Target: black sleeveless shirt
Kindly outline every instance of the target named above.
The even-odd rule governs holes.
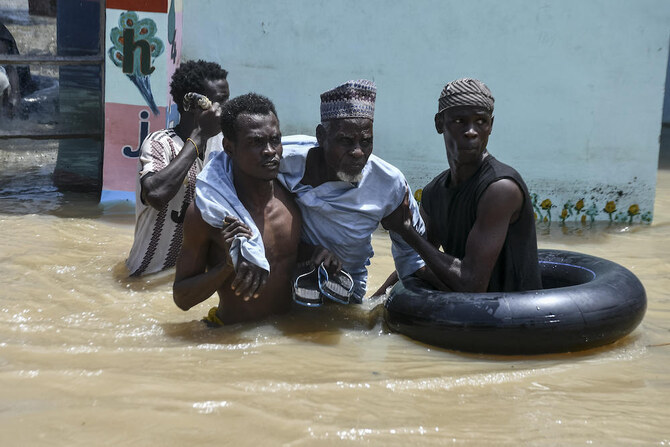
[[[421,205],[429,218],[431,233],[437,236],[444,252],[460,259],[464,257],[467,238],[476,220],[478,203],[483,193],[491,183],[506,178],[514,180],[523,192],[524,200],[518,219],[508,227],[506,239],[493,269],[488,288],[488,292],[503,292],[541,289],[541,280],[538,261],[534,213],[527,188],[519,173],[511,167],[500,162],[490,154],[471,178],[456,187],[449,187],[450,177],[450,170],[443,171],[425,187],[422,194]]]

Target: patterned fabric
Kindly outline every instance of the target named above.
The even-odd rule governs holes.
[[[161,171],[179,154],[184,144],[172,128],[151,133],[142,144],[138,166],[139,174],[136,181],[136,221],[134,242],[126,263],[130,276],[138,276],[158,272],[174,266],[182,246],[183,236],[183,222],[186,209],[194,198],[196,176],[202,170],[203,162],[199,159],[195,160],[177,194],[160,211],[142,202],[140,181],[143,176]],[[206,151],[222,151],[221,137],[218,135],[209,139]],[[207,152],[205,159],[209,159]]]
[[[320,109],[322,122],[333,119],[350,118],[365,118],[374,119],[374,110],[376,95],[376,87],[373,81],[365,80],[352,80],[321,94],[321,104]]]
[[[438,114],[448,108],[458,106],[480,106],[492,113],[494,106],[494,99],[491,92],[487,86],[479,80],[468,78],[462,78],[451,82],[446,85],[442,91],[438,103]]]

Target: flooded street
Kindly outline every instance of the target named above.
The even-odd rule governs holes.
[[[331,445],[670,445],[670,436],[670,198],[670,171],[660,171],[653,224],[624,227],[538,227],[539,246],[583,252],[616,261],[636,273],[646,288],[649,306],[643,322],[631,335],[613,345],[581,353],[527,357],[504,357],[464,354],[430,347],[384,329],[380,302],[348,307],[330,305],[317,309],[297,308],[290,314],[259,323],[210,330],[199,321],[218,300],[212,299],[185,313],[171,301],[172,274],[164,274],[148,279],[127,280],[123,263],[133,241],[133,216],[131,207],[101,209],[90,196],[68,196],[48,188],[47,171],[28,171],[17,177],[17,156],[2,152],[14,160],[12,173],[0,174],[0,279],[0,446],[51,445],[281,445],[298,446]],[[370,289],[375,290],[392,268],[388,238],[382,231],[373,238],[377,255],[372,259]]]

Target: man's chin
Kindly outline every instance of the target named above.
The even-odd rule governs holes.
[[[361,181],[363,176],[363,175],[362,171],[354,175],[339,171],[335,174],[340,181],[352,183],[357,183]]]

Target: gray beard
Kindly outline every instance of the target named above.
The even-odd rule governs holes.
[[[363,176],[363,173],[361,172],[355,175],[350,175],[346,173],[342,172],[337,172],[336,175],[339,180],[345,182],[353,183],[357,183],[361,181]]]

